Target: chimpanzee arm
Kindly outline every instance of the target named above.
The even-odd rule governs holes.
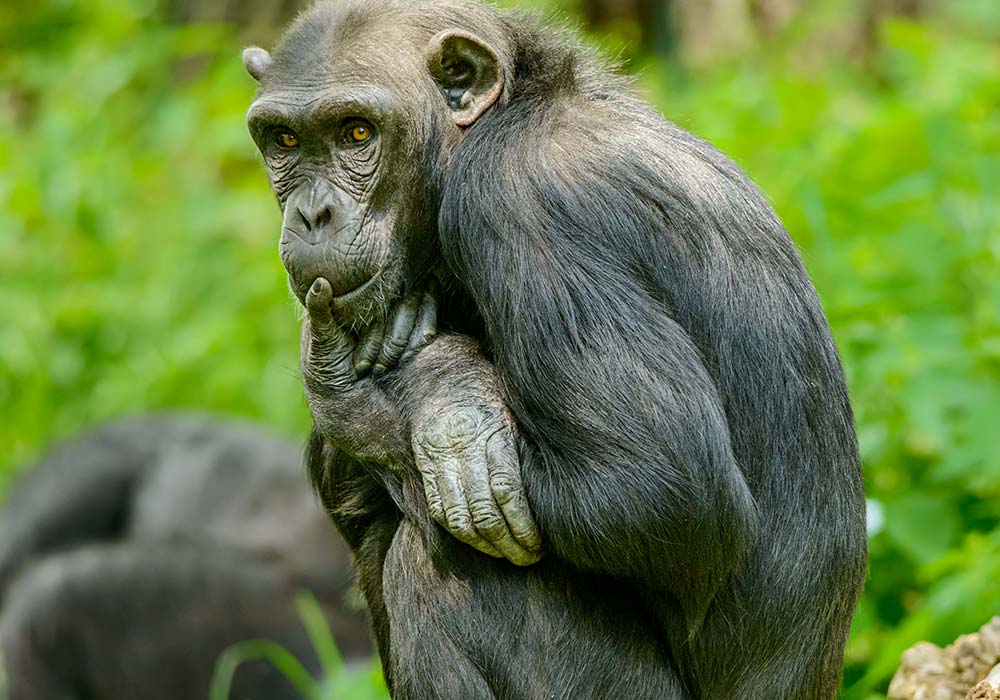
[[[317,434],[330,444],[331,451],[313,439],[309,458],[312,477],[340,529],[356,549],[369,525],[371,484],[382,484],[400,511],[431,537],[434,519],[460,540],[492,556],[503,557],[519,565],[533,564],[541,557],[541,541],[525,497],[519,465],[515,426],[502,401],[495,371],[482,357],[475,342],[463,336],[442,336],[429,341],[432,324],[406,319],[412,315],[405,300],[386,326],[401,328],[383,341],[379,327],[368,330],[357,344],[333,317],[330,307],[330,284],[318,278],[306,298],[307,315],[302,334],[302,367],[306,393]],[[409,327],[417,340],[411,344],[408,360],[397,371],[368,373],[371,347],[390,346],[403,350]]]
[[[678,285],[697,271],[685,266],[683,245],[706,245],[702,240],[678,241],[665,220],[666,206],[682,206],[684,201],[656,202],[647,184],[663,176],[641,171],[642,157],[627,153],[628,143],[610,143],[603,132],[589,140],[582,129],[570,136],[587,142],[592,161],[581,163],[568,142],[555,149],[540,136],[534,141],[530,126],[555,121],[543,115],[508,112],[494,114],[489,128],[473,129],[455,157],[441,211],[441,237],[446,259],[479,308],[509,408],[522,436],[522,472],[529,500],[548,550],[580,567],[638,579],[667,589],[680,601],[690,624],[696,622],[713,595],[743,559],[755,537],[757,508],[732,451],[725,409],[695,343],[672,315],[648,270],[653,265],[678,278]]]

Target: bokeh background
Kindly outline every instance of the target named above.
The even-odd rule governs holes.
[[[1000,613],[1000,1],[988,0],[546,0],[504,3],[537,9],[580,29],[637,75],[637,88],[669,118],[729,152],[763,188],[790,230],[818,287],[846,365],[856,411],[870,507],[871,570],[847,651],[844,694],[849,698],[880,698],[904,648],[923,638],[945,644]],[[302,2],[279,0],[4,0],[0,6],[0,488],[51,442],[103,419],[137,411],[189,407],[253,417],[298,440],[307,433],[308,419],[297,375],[297,317],[276,252],[281,219],[242,119],[255,87],[240,65],[239,49],[247,43],[269,44]]]

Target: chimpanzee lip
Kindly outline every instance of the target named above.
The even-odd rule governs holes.
[[[361,295],[371,287],[378,282],[384,273],[384,269],[378,271],[367,280],[357,287],[343,294],[334,297],[334,300],[339,301],[349,301],[356,297]]]

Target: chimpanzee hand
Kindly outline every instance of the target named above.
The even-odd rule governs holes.
[[[346,389],[372,371],[377,376],[401,362],[409,359],[432,339],[436,331],[437,302],[431,293],[408,296],[396,305],[387,321],[376,321],[365,331],[357,343],[338,323],[334,315],[335,302],[329,282],[323,278],[317,278],[309,290],[306,300],[307,319],[303,327],[302,350],[303,372],[307,379],[313,378],[334,389]]]
[[[396,471],[413,458],[422,479],[429,513],[456,538],[492,556],[506,558],[518,565],[527,566],[541,559],[541,540],[523,489],[514,427],[497,392],[491,368],[468,349],[458,337],[444,338],[429,350],[430,356],[403,369],[402,391],[413,405],[403,413],[365,377],[376,359],[376,375],[419,351],[435,334],[436,311],[433,299],[426,294],[419,305],[414,297],[401,302],[390,321],[366,332],[359,343],[335,320],[335,302],[329,282],[319,277],[307,293],[302,342],[302,369],[307,398],[316,428],[325,437],[357,457],[389,466]],[[464,370],[456,375],[447,368],[456,356],[464,358]],[[404,414],[410,415],[410,441],[405,440]],[[445,368],[435,367],[443,359]]]
[[[307,398],[311,407],[318,394],[347,391],[360,377],[352,359],[355,347],[355,343],[347,331],[335,321],[331,308],[333,297],[332,287],[325,278],[316,278],[307,295],[305,305],[306,317],[302,327],[301,348],[301,363]]]
[[[354,353],[355,368],[359,376],[365,376],[371,368],[374,375],[378,376],[399,363],[408,360],[433,337],[436,331],[437,303],[435,298],[430,292],[422,295],[410,295],[397,304],[387,321],[374,323],[364,334]]]
[[[306,396],[316,429],[329,441],[359,459],[385,465],[398,472],[412,459],[405,423],[398,405],[367,377],[373,359],[386,369],[403,358],[405,353],[415,354],[433,336],[435,321],[434,303],[428,296],[418,314],[416,300],[403,300],[388,324],[380,324],[378,329],[367,331],[359,343],[337,319],[337,301],[327,279],[317,278],[309,289],[305,301],[306,317],[303,323],[301,343],[301,365]],[[383,330],[387,325],[390,329],[388,334]]]
[[[503,407],[463,401],[440,408],[422,411],[412,425],[412,443],[417,466],[422,476],[427,503],[432,517],[459,540],[495,557],[503,557],[520,566],[536,563],[542,555],[540,534],[532,516],[522,485],[518,452],[512,425]]]

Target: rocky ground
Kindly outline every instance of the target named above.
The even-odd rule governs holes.
[[[1000,617],[995,617],[975,633],[961,636],[952,645],[942,648],[924,641],[903,653],[901,666],[889,686],[888,700],[1000,700]]]

